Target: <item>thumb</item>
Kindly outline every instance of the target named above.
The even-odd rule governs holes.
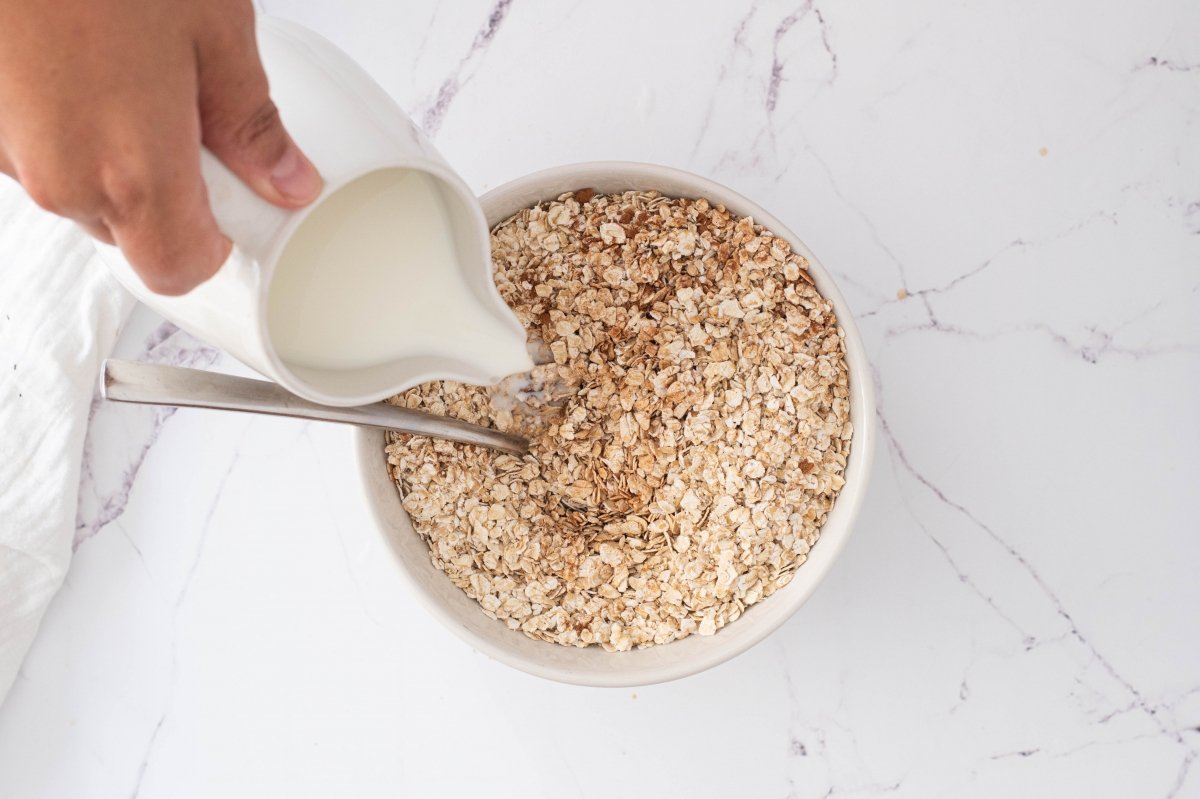
[[[321,177],[284,128],[275,104],[270,99],[267,80],[260,61],[254,34],[253,12],[224,18],[216,31],[209,30],[197,46],[198,62],[199,102],[203,144],[232,171],[266,200],[286,208],[302,207],[315,199],[324,185]]]

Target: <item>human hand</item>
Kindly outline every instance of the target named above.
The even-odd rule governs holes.
[[[158,294],[184,294],[217,272],[232,246],[216,227],[199,167],[202,143],[263,198],[285,208],[303,207],[317,196],[322,184],[318,173],[287,134],[270,99],[254,36],[254,12],[249,0],[0,0],[0,170],[17,179],[40,206],[76,221],[95,238],[118,246],[149,288]]]

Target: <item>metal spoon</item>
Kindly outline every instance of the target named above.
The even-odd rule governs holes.
[[[303,400],[271,382],[244,378],[189,368],[107,359],[103,364],[101,394],[107,400],[133,403],[227,410],[341,423],[380,428],[481,446],[520,456],[528,452],[529,441],[522,438],[456,419],[380,403],[354,407],[331,407]]]

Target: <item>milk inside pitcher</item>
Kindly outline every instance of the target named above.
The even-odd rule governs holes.
[[[455,228],[472,222],[456,217],[453,199],[445,197],[436,179],[422,172],[395,168],[372,172],[339,189],[316,207],[293,233],[277,259],[267,291],[267,329],[276,354],[293,371],[319,381],[321,372],[372,369],[400,359],[427,358],[475,363],[484,369],[486,383],[533,367],[522,336],[515,334],[511,324],[496,314],[487,296],[478,297],[460,267],[464,259],[456,243]]]

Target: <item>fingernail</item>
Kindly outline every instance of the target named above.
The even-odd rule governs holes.
[[[271,183],[284,197],[293,202],[306,203],[314,199],[321,191],[323,182],[315,168],[293,143],[273,170],[270,177]]]

